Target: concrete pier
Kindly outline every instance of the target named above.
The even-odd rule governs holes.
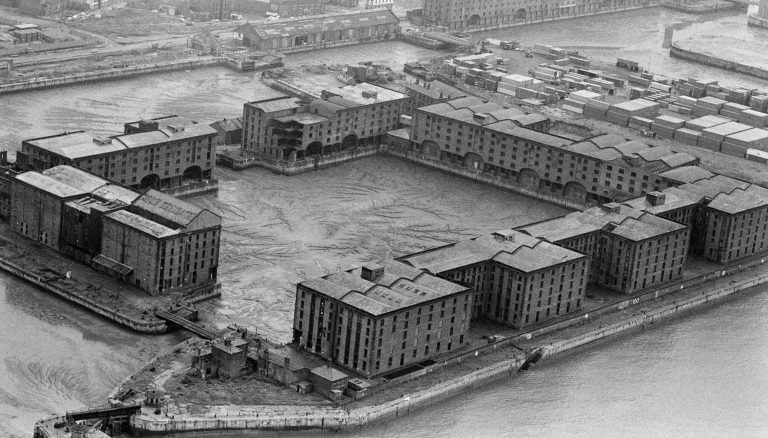
[[[727,43],[723,42],[729,37],[723,37],[717,40],[708,40],[704,42],[691,41],[671,42],[670,56],[738,72],[768,80],[768,45],[763,42],[748,42],[734,41]],[[739,50],[734,50],[733,47],[743,47]]]

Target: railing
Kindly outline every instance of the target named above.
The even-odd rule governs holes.
[[[165,311],[159,310],[154,313],[157,317],[173,323],[205,339],[211,340],[215,338],[215,334],[199,325],[172,313]]]

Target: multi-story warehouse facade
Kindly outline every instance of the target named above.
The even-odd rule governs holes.
[[[13,230],[23,235],[55,250],[64,251],[69,242],[77,238],[71,237],[78,232],[80,222],[72,223],[68,220],[70,215],[70,204],[85,199],[92,199],[95,204],[101,204],[106,211],[123,208],[127,205],[126,198],[131,196],[125,190],[89,173],[67,166],[58,166],[41,172],[27,172],[17,175],[11,182],[10,205],[10,224]]]
[[[74,166],[117,183],[134,188],[168,188],[212,178],[215,161],[215,147],[213,140],[217,133],[212,127],[173,116],[153,120],[134,122],[125,125],[125,134],[111,137],[100,137],[82,131],[65,133],[22,141],[22,151],[17,154],[17,163],[22,169],[40,171],[60,165]]]
[[[626,201],[625,204],[692,227],[690,243],[692,253],[719,263],[727,263],[762,252],[768,249],[766,214],[768,214],[768,189],[736,179],[692,169],[680,169],[678,173],[667,175],[683,184],[654,195],[649,201],[639,198]]]
[[[69,166],[57,166],[39,173],[31,171],[20,174],[11,182],[11,225],[14,230],[51,248],[133,284],[152,294],[158,294],[174,289],[191,289],[216,283],[222,218],[209,211],[151,189],[140,194],[79,169]]]
[[[243,115],[243,149],[276,159],[293,161],[353,149],[360,145],[382,143],[387,132],[397,128],[399,115],[406,111],[409,97],[401,93],[366,83],[356,85],[322,91],[322,99],[316,99],[307,104],[296,98],[286,96],[245,103]]]
[[[649,4],[648,0],[578,0],[565,2],[549,0],[528,1],[516,0],[424,0],[422,13],[425,20],[429,23],[447,27],[451,29],[463,29],[469,27],[481,28],[492,27],[502,27],[527,21],[548,20],[584,14],[590,14],[606,11],[640,6]]]
[[[399,21],[395,15],[388,9],[292,20],[260,24],[251,24],[247,23],[239,27],[234,31],[242,36],[244,46],[260,50],[295,51],[311,50],[318,47],[336,46],[354,43],[382,41],[394,37],[398,30]]]
[[[354,372],[371,377],[384,374],[426,361],[464,346],[472,308],[472,289],[434,276],[396,261],[390,261],[381,265],[369,266],[305,281],[297,285],[293,332],[293,339],[302,347]]]
[[[557,218],[519,227],[518,230],[561,246],[591,256],[590,282],[627,294],[658,285],[680,277],[688,251],[690,227],[615,203],[607,204]]]
[[[414,109],[410,137],[413,152],[430,159],[465,165],[537,190],[588,202],[601,203],[633,197],[651,191],[659,191],[677,184],[659,175],[676,167],[698,165],[699,159],[685,153],[679,153],[663,146],[654,147],[637,141],[629,141],[617,135],[601,135],[578,142],[545,133],[549,125],[547,119],[534,114],[521,115],[519,110],[505,108],[493,103],[487,103],[475,97],[467,97]]]
[[[504,230],[485,236],[406,256],[398,259],[411,266],[472,288],[475,294],[472,316],[479,319],[487,319],[516,328],[526,327],[581,309],[584,297],[584,293],[589,275],[589,258],[575,251],[549,243],[514,230]]]
[[[161,294],[167,290],[192,288],[216,282],[217,277],[221,228],[221,217],[207,210],[151,189],[140,196],[126,209],[110,213],[104,216],[101,255],[133,269],[131,281],[136,285],[152,294]]]

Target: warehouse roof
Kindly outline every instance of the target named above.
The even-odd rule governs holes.
[[[151,220],[125,210],[118,210],[106,215],[106,216],[128,227],[156,238],[168,237],[179,233],[175,230],[171,229]]]
[[[174,224],[184,227],[188,225],[205,210],[195,205],[172,196],[153,189],[150,189],[134,201],[133,206],[139,209],[162,218]]]
[[[594,207],[580,212],[576,212],[557,218],[521,227],[517,229],[530,235],[544,239],[554,243],[601,230],[632,240],[637,241],[685,228],[685,226],[665,219],[659,218],[626,205],[614,203],[609,203],[599,207]]]
[[[77,168],[64,165],[60,165],[46,170],[41,173],[31,171],[18,175],[18,179],[62,198],[72,196],[89,194],[108,203],[116,201],[124,205],[128,205],[140,195],[130,189],[111,183],[102,178]]]
[[[67,133],[41,138],[26,140],[25,142],[50,152],[72,160],[84,157],[118,151],[125,148],[122,145],[112,142],[111,139],[103,139],[85,132],[79,131],[80,132]]]
[[[86,192],[91,192],[108,183],[107,181],[95,175],[74,167],[64,165],[60,165],[48,169],[42,172],[42,174],[48,176],[72,187],[80,189]]]
[[[75,160],[92,156],[117,152],[128,149],[153,145],[171,141],[182,140],[199,136],[216,134],[215,130],[209,126],[202,124],[194,124],[190,125],[170,125],[161,129],[152,131],[121,135],[111,138],[100,137],[84,132],[67,133],[41,138],[28,140],[25,142],[71,160]]]
[[[87,193],[87,191],[70,186],[55,179],[45,175],[35,172],[25,172],[16,176],[16,180],[21,181],[31,186],[60,198],[65,198],[82,195]]]
[[[399,23],[397,17],[388,9],[379,9],[374,11],[358,12],[347,14],[338,14],[308,18],[301,18],[261,24],[256,25],[247,23],[234,30],[239,33],[257,37],[263,40],[324,32],[350,29],[368,26],[375,26]]]
[[[640,157],[646,162],[660,161],[666,165],[663,170],[685,164],[696,163],[696,158],[686,153],[676,152],[665,146],[653,146],[637,141],[629,141],[617,135],[611,134],[606,134],[567,146],[567,150],[586,155],[604,161],[609,161],[621,158],[629,159],[633,157]]]
[[[300,99],[293,97],[286,97],[274,99],[276,98],[260,101],[253,101],[248,103],[249,106],[259,109],[266,113],[268,113],[301,108],[302,106]]]
[[[526,273],[553,266],[583,257],[580,253],[548,243],[519,231],[511,230],[502,230],[489,235],[458,242],[454,244],[406,256],[399,259],[416,268],[425,270],[437,274],[492,260]]]
[[[715,174],[705,169],[698,166],[684,166],[666,171],[660,174],[660,176],[675,182],[683,184],[690,183],[704,179],[708,179],[716,175]]]
[[[768,189],[753,184],[744,189],[740,188],[736,189],[729,193],[720,193],[708,204],[708,208],[724,212],[730,214],[735,214],[763,206],[768,205]]]
[[[466,292],[470,289],[406,265],[398,261],[388,261],[383,264],[384,274],[372,281],[362,278],[362,269],[360,268],[328,275],[324,277],[303,281],[300,285],[318,292],[360,310],[373,315],[382,315],[387,313],[459,293]]]
[[[406,90],[410,90],[427,96],[433,99],[452,99],[467,96],[467,93],[444,83],[434,81],[427,84],[428,85],[414,84],[406,84],[405,86]]]
[[[657,215],[662,213],[697,204],[702,200],[702,196],[674,187],[663,190],[664,199],[662,203],[655,205],[649,201],[648,196],[643,196],[625,201],[621,204],[640,210],[645,211]]]
[[[350,85],[338,88],[326,89],[322,91],[323,99],[328,101],[348,108],[408,98],[405,94],[369,83],[361,83],[354,85]]]
[[[729,193],[738,188],[745,189],[750,185],[749,183],[722,175],[715,175],[714,177],[707,179],[698,181],[680,186],[680,189],[704,196],[711,199],[721,193]]]

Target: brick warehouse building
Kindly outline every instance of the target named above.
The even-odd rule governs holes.
[[[610,134],[593,137],[578,142],[546,133],[550,122],[539,115],[520,114],[520,110],[511,109],[473,97],[466,97],[415,109],[410,132],[411,152],[429,159],[467,166],[495,175],[534,189],[582,201],[601,203],[632,197],[651,191],[658,191],[678,184],[659,175],[676,167],[698,165],[699,159],[685,153],[679,153],[663,146],[651,146]]]
[[[624,204],[692,227],[690,243],[691,253],[719,263],[727,263],[768,250],[768,189],[739,180],[721,175],[716,175],[698,168],[682,168],[675,172],[669,171],[667,177],[684,184],[655,193],[648,197],[628,200]]]
[[[222,218],[209,211],[151,189],[142,194],[111,183],[99,177],[70,166],[57,166],[39,173],[32,171],[20,174],[11,183],[11,227],[17,232],[51,248],[133,284],[152,294],[159,294],[172,289],[191,289],[216,284]]]
[[[17,153],[17,163],[21,169],[41,171],[59,165],[74,166],[105,178],[117,183],[135,188],[168,188],[212,178],[215,164],[215,147],[213,140],[217,133],[212,127],[177,116],[170,116],[151,120],[144,120],[125,124],[124,134],[110,137],[97,136],[81,131],[65,133],[22,141],[22,151]]]
[[[245,103],[243,115],[243,149],[276,159],[293,161],[353,149],[361,145],[383,143],[386,133],[398,127],[399,115],[406,111],[409,99],[407,95],[367,83],[324,90],[321,98],[305,103],[297,98],[285,96]]]
[[[269,50],[286,51],[309,50],[320,47],[343,45],[350,43],[361,43],[383,41],[394,38],[398,31],[399,19],[388,9],[381,9],[372,11],[330,15],[309,18],[286,20],[271,23],[255,24],[247,23],[235,29],[236,33],[242,35],[243,46],[259,50]]]
[[[588,277],[589,260],[587,256],[513,230],[506,230],[473,239],[401,257],[399,260],[421,270],[473,288],[475,293],[472,317],[491,320],[517,328],[529,326],[580,309]]]
[[[434,276],[396,261],[389,261],[380,266],[368,266],[308,280],[298,284],[295,303],[293,339],[302,347],[354,372],[370,377],[387,373],[427,361],[441,354],[455,350],[464,345],[472,307],[472,289]]]
[[[648,213],[615,203],[610,203],[579,212],[575,212],[561,217],[519,227],[519,231],[590,256],[591,260],[589,282],[627,294],[659,285],[682,276],[682,269],[688,253],[690,227]]]
[[[426,23],[447,27],[451,29],[462,29],[468,27],[486,27],[505,26],[526,21],[552,19],[580,14],[587,14],[624,8],[635,7],[648,4],[648,0],[578,0],[567,2],[561,2],[549,0],[524,1],[520,0],[424,0],[423,4],[422,15]]]

